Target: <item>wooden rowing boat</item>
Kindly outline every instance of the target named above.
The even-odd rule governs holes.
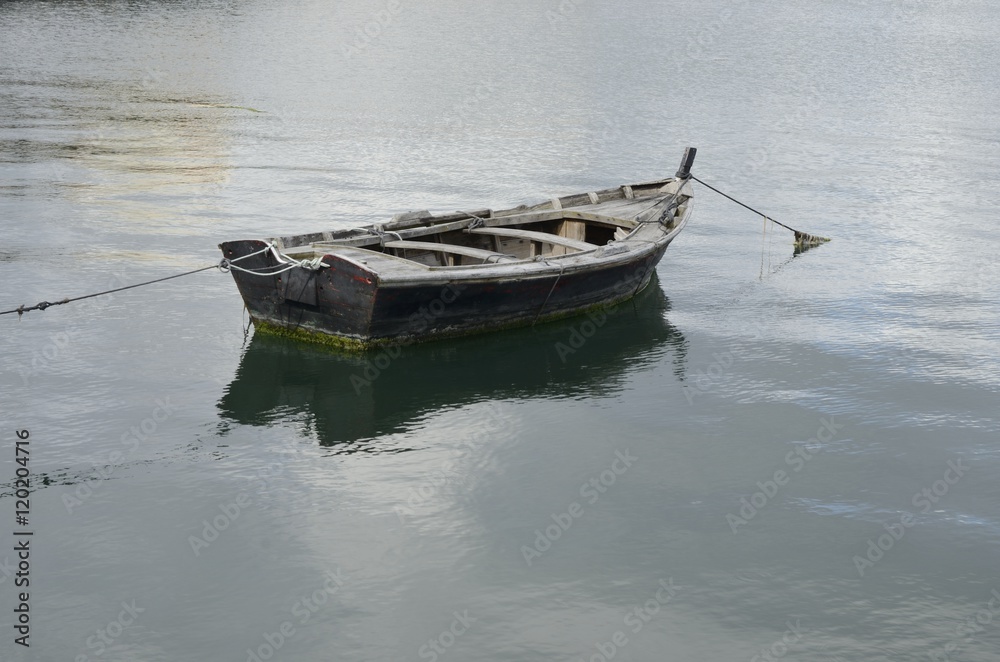
[[[691,170],[696,150],[689,147],[675,177],[556,198],[540,204],[501,210],[485,209],[439,215],[422,212],[404,213],[381,225],[260,240],[239,240],[221,244],[225,268],[230,268],[256,329],[353,348],[393,345],[530,324],[584,312],[631,298],[646,285],[666,249],[688,222],[692,207]]]

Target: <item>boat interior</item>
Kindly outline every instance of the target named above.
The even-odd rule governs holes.
[[[423,267],[438,268],[494,264],[570,255],[595,250],[611,242],[625,239],[640,223],[640,218],[672,193],[664,190],[673,179],[591,193],[552,199],[547,203],[497,212],[488,209],[434,216],[426,211],[398,215],[390,222],[381,226],[274,239],[284,254],[295,259],[312,259],[333,251],[349,253],[351,257],[398,258]],[[684,213],[687,202],[684,197],[675,210],[674,219]]]
[[[390,231],[363,248],[389,254],[429,266],[462,266],[523,260],[593,250],[611,241],[617,228],[610,225],[570,219],[552,219],[514,225],[491,226],[469,223],[475,227],[448,229],[412,238],[398,238]],[[316,248],[325,248],[322,242],[312,244]]]

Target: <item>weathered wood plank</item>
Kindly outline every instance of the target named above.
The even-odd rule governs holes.
[[[579,251],[586,251],[596,249],[597,245],[578,240],[546,233],[519,229],[495,227],[484,227],[466,230],[469,234],[490,235],[522,239],[575,249]]]
[[[501,253],[470,247],[439,243],[406,241],[391,241],[385,243],[385,247],[390,248],[408,250],[420,250],[453,254],[480,259],[485,261],[492,259],[498,261],[503,258],[514,259],[513,257]]]

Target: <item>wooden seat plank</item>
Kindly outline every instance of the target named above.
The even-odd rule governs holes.
[[[502,258],[512,259],[512,256],[501,253],[470,247],[439,243],[427,242],[405,241],[389,241],[384,244],[385,247],[407,250],[420,250],[455,254],[478,259],[485,261],[492,259],[499,261]]]
[[[580,251],[586,251],[596,249],[597,245],[583,241],[559,236],[548,233],[519,229],[496,227],[482,227],[466,230],[469,234],[489,235],[503,237],[519,238],[537,242],[547,243],[574,249]]]

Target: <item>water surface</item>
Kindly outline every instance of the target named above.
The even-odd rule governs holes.
[[[997,291],[998,18],[987,2],[641,3],[285,3],[259,2],[9,3],[0,5],[0,309],[98,291],[214,263],[219,241],[355,226],[408,210],[500,207],[673,174],[685,145],[698,146],[697,175],[794,227],[833,237],[832,243],[794,256],[788,234],[699,187],[693,222],[670,248],[650,289],[613,311],[585,345],[564,351],[584,319],[408,348],[386,364],[244,332],[242,304],[230,277],[212,271],[83,303],[0,318],[3,365],[0,518],[13,523],[14,429],[32,432],[31,649],[13,645],[14,580],[0,575],[0,651],[10,660],[249,660],[255,654],[290,660],[636,660],[663,659],[750,660],[764,649],[787,660],[900,660],[951,650],[952,660],[994,660],[1000,649],[997,504],[1000,301]],[[141,612],[125,627],[112,625],[132,602]]]

